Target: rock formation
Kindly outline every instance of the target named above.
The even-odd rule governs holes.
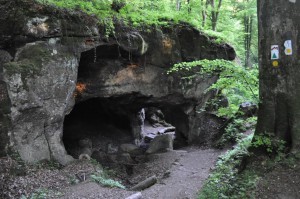
[[[146,107],[157,107],[161,109],[167,121],[176,127],[176,134],[180,134],[190,142],[196,141],[203,131],[197,124],[205,115],[197,113],[197,107],[201,107],[210,97],[210,93],[205,93],[206,89],[217,80],[217,76],[200,76],[190,80],[181,79],[182,74],[167,75],[167,71],[174,63],[203,59],[223,59],[232,60],[236,57],[233,48],[226,44],[215,44],[212,39],[186,24],[181,24],[160,28],[152,27],[139,31],[126,26],[120,22],[115,22],[115,34],[110,37],[105,37],[105,26],[98,24],[97,19],[79,12],[70,12],[21,0],[12,1],[8,0],[1,0],[0,11],[0,80],[0,154],[3,154],[4,148],[8,144],[18,152],[24,161],[33,162],[45,159],[54,159],[62,164],[66,164],[73,159],[66,151],[62,141],[63,133],[64,119],[73,109],[74,105],[93,99],[98,99],[106,110],[119,111],[128,118],[129,122],[135,120],[140,110]]]

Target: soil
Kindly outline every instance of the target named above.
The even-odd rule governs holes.
[[[196,198],[198,192],[214,166],[217,158],[223,151],[208,149],[203,149],[190,147],[183,150],[174,150],[158,154],[149,155],[144,162],[132,167],[132,175],[127,175],[123,174],[117,175],[115,179],[121,181],[129,188],[138,183],[153,175],[157,176],[158,180],[156,184],[142,192],[143,198],[170,199]],[[78,161],[63,168],[53,168],[48,165],[28,166],[24,169],[27,175],[17,176],[13,176],[9,174],[12,160],[5,158],[0,160],[3,174],[0,170],[0,198],[19,198],[23,195],[27,197],[38,190],[51,190],[46,198],[76,199],[91,198],[108,199],[125,198],[137,192],[114,188],[104,187],[92,181],[88,176],[97,171],[98,167],[88,161]],[[83,179],[86,178],[84,182],[78,182],[78,179]],[[4,172],[5,168],[9,170]],[[75,185],[71,185],[77,182]]]
[[[284,160],[279,163],[273,163],[270,167],[266,161],[260,161],[260,170],[263,170],[263,174],[260,179],[255,192],[255,198],[264,199],[300,199],[300,160],[295,160],[289,161],[289,159]]]
[[[208,149],[187,148],[186,152],[182,151],[179,158],[174,161],[172,166],[168,172],[169,174],[158,183],[142,192],[143,198],[148,199],[154,199],[152,198],[161,199],[193,199],[197,197],[197,194],[203,185],[205,180],[209,175],[214,166],[218,156],[223,152],[218,150]]]
[[[88,176],[102,169],[99,165],[93,164],[89,161],[77,161],[63,168],[58,168],[57,166],[47,162],[31,166],[18,165],[18,162],[8,158],[0,158],[0,199],[13,198],[19,198],[23,195],[29,198],[34,192],[47,190],[47,196],[42,198],[79,199],[105,199],[123,199],[137,192],[116,188],[112,188],[104,187],[92,181]],[[213,169],[218,156],[224,152],[219,150],[189,147],[182,150],[174,150],[163,153],[150,155],[138,165],[132,165],[132,172],[129,176],[125,171],[119,170],[113,179],[120,181],[128,188],[154,175],[158,177],[158,182],[149,188],[142,191],[143,199],[188,199],[197,198],[197,194],[203,185],[205,180]],[[262,157],[251,162],[249,166],[255,170],[260,172],[261,176],[256,188],[254,197],[260,199],[300,199],[300,160],[288,159],[279,163],[275,163],[265,158],[267,157]]]

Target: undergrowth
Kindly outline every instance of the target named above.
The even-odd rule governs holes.
[[[169,75],[171,73],[181,72],[183,75],[182,79],[192,79],[199,76],[207,77],[208,76],[219,76],[218,80],[205,91],[217,91],[217,96],[206,103],[206,105],[198,110],[198,112],[206,111],[206,107],[213,107],[217,109],[216,115],[220,117],[226,118],[228,122],[224,124],[225,132],[216,144],[217,147],[222,147],[229,143],[235,143],[243,137],[242,133],[249,129],[253,129],[256,124],[256,117],[251,117],[247,119],[239,112],[240,105],[245,102],[249,102],[251,104],[258,104],[258,70],[256,67],[252,68],[246,68],[231,61],[221,59],[209,60],[203,60],[188,62],[184,62],[176,64],[168,71]],[[228,106],[219,105],[219,97],[224,95],[228,102]]]
[[[215,89],[221,91],[222,94],[227,97],[229,103],[229,107],[221,107],[218,111],[218,116],[225,116],[230,118],[234,117],[238,110],[241,103],[246,102],[252,102],[257,105],[258,101],[258,67],[250,68],[246,68],[236,64],[234,62],[221,59],[212,60],[208,60],[204,59],[204,60],[195,61],[191,62],[184,62],[176,64],[169,70],[169,74],[170,73],[181,71],[189,71],[193,70],[192,75],[181,77],[185,79],[187,78],[191,79],[197,76],[212,75],[219,75],[218,81],[206,90],[210,91]],[[195,73],[194,71],[196,67],[198,69]]]
[[[22,195],[20,199],[40,199],[53,198],[53,197],[57,198],[63,195],[61,194],[63,193],[59,192],[46,189],[37,189],[39,190],[35,190],[37,191],[33,193],[28,197],[27,197],[23,195]]]
[[[124,188],[126,187],[119,182],[110,178],[102,172],[97,172],[92,175],[91,176],[92,179],[96,182],[104,186],[109,187],[117,187],[122,189],[126,189]]]
[[[200,193],[198,199],[229,199],[251,198],[253,197],[252,192],[255,188],[258,177],[254,172],[250,171],[239,173],[243,166],[243,158],[250,156],[248,149],[251,145],[253,134],[252,134],[247,137],[241,140],[234,149],[229,151],[225,154],[219,157],[214,170],[207,180]]]
[[[255,128],[257,121],[257,117],[254,116],[246,119],[242,118],[236,118],[231,121],[233,122],[228,123],[228,124],[225,129],[225,131],[222,135],[222,136],[218,141],[216,144],[216,147],[221,148],[223,148],[226,144],[230,143],[231,144],[237,143],[239,140],[243,139],[245,135],[244,134],[247,130],[251,130]]]
[[[97,16],[99,23],[104,25],[107,30],[106,36],[114,34],[115,27],[114,22],[116,19],[131,27],[142,30],[145,30],[144,26],[153,27],[158,27],[167,26],[170,24],[178,24],[183,22],[189,24],[197,29],[202,30],[208,35],[217,43],[225,43],[227,38],[224,34],[213,31],[205,30],[200,26],[201,22],[201,14],[195,10],[189,11],[187,5],[183,4],[182,3],[180,11],[176,9],[175,4],[162,1],[120,0],[49,0],[35,0],[35,1],[43,4],[52,5],[62,9],[79,10],[88,14],[91,15]],[[192,3],[200,7],[199,2],[194,2]]]
[[[100,184],[106,187],[117,187],[123,189],[127,188],[125,186],[121,184],[122,183],[113,179],[112,180],[112,176],[115,176],[115,171],[113,170],[104,169],[95,159],[91,159],[91,163],[97,167],[102,169],[99,169],[94,173],[91,175],[91,179]]]

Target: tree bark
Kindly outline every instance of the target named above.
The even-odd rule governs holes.
[[[287,141],[293,152],[300,152],[300,64],[299,60],[300,56],[299,40],[300,42],[300,17],[299,12],[300,4],[300,0],[258,0],[258,7],[259,29],[259,39],[260,89],[260,101],[258,119],[258,124],[256,130],[256,134],[265,133],[269,133],[280,139]],[[271,45],[278,45],[279,49],[279,59],[271,59]],[[291,39],[293,54],[286,56],[284,42]],[[278,66],[275,65],[277,60]]]
[[[181,7],[181,0],[176,0],[176,7],[177,11],[180,11]]]
[[[155,176],[151,176],[153,177],[150,177],[143,181],[139,183],[130,189],[132,191],[140,191],[145,189],[153,185],[157,182],[157,177]]]
[[[251,63],[250,56],[251,51],[252,35],[252,28],[253,16],[251,15],[245,15],[244,18],[244,35],[245,33],[244,41],[245,55],[245,59],[244,61],[245,67],[251,67]]]
[[[222,4],[222,0],[219,0],[218,3],[217,8],[215,4],[216,4],[215,0],[210,0],[210,4],[212,8],[211,15],[212,30],[215,31],[216,31],[217,23],[219,15],[219,12]]]
[[[207,14],[206,12],[208,4],[208,1],[201,0],[201,7],[202,21],[202,27],[204,28],[205,27]]]

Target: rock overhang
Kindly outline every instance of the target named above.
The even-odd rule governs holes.
[[[216,44],[197,30],[186,24],[172,25],[168,27],[155,28],[151,27],[150,31],[136,30],[129,27],[125,27],[120,23],[115,24],[116,37],[104,38],[103,26],[98,24],[96,19],[82,13],[70,13],[49,7],[37,7],[29,2],[22,5],[16,5],[16,9],[24,10],[27,6],[28,11],[18,13],[13,19],[9,11],[4,11],[4,6],[0,7],[9,22],[14,22],[15,27],[7,26],[4,21],[5,17],[0,19],[1,34],[0,41],[0,47],[14,56],[14,60],[5,65],[3,74],[8,94],[5,100],[9,100],[11,112],[7,115],[11,121],[9,131],[11,143],[25,161],[33,162],[39,160],[52,158],[64,164],[72,160],[67,154],[61,141],[64,117],[71,111],[75,101],[79,102],[94,98],[113,98],[132,105],[137,110],[142,107],[157,104],[163,107],[174,107],[179,110],[178,114],[184,115],[186,124],[179,124],[186,137],[194,137],[195,135],[192,123],[199,119],[195,111],[195,107],[203,105],[211,95],[204,91],[217,80],[217,76],[208,77],[200,77],[190,80],[182,80],[180,74],[167,75],[167,70],[175,63],[200,59],[213,59],[217,58],[230,60],[234,59],[235,55],[234,49],[226,44]],[[119,56],[113,58],[101,57],[101,47],[105,50],[107,46],[115,46],[114,53]],[[80,77],[80,70],[91,70],[91,74],[84,77]],[[4,128],[0,134],[7,134],[8,129]],[[29,51],[34,47],[39,47],[38,51]],[[2,4],[8,7],[12,5]],[[177,118],[172,120],[179,122]],[[79,93],[78,88],[82,89]]]

